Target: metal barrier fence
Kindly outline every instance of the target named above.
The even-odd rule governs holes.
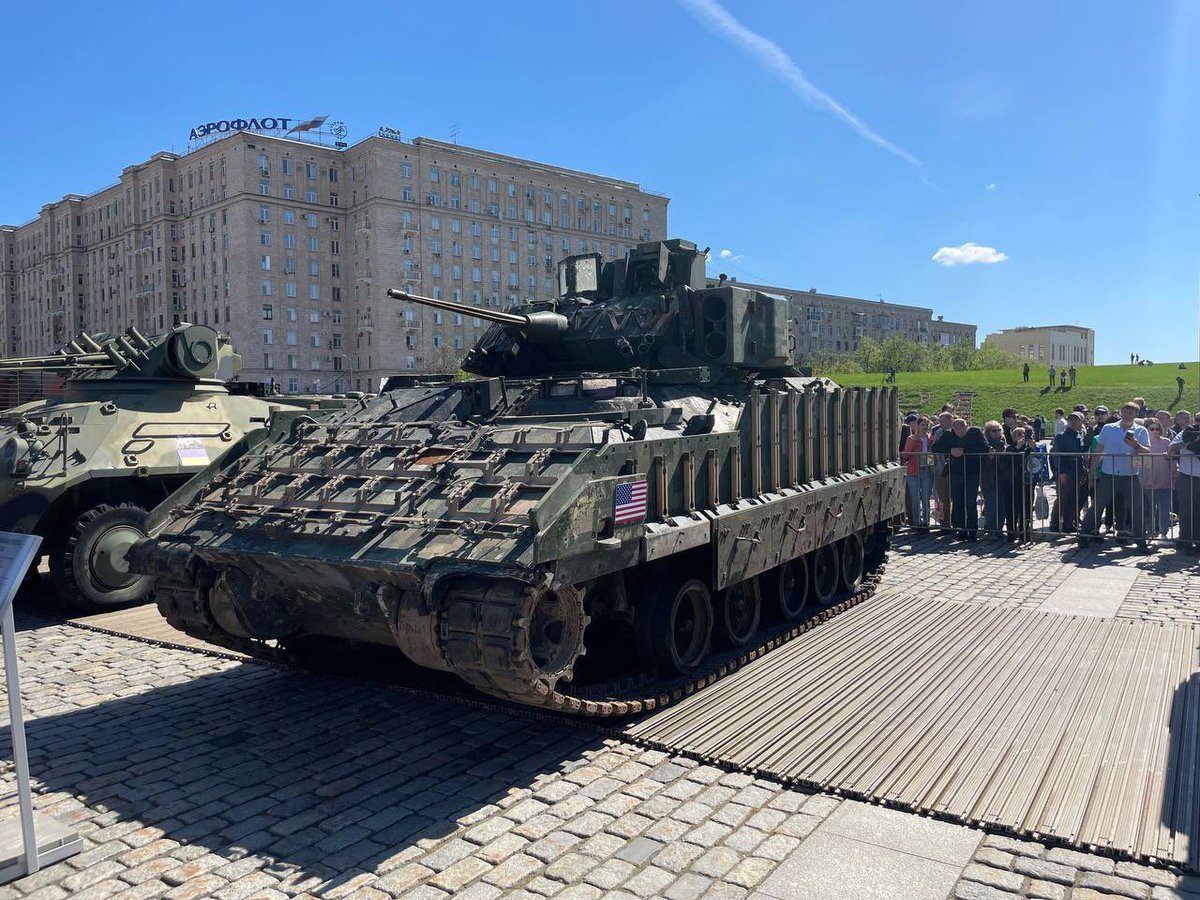
[[[1051,453],[1041,447],[1032,450],[965,454],[955,457],[939,454],[917,455],[916,476],[906,454],[901,455],[907,466],[905,525],[913,529],[948,531],[969,540],[983,536],[1021,542],[1057,535],[1073,535],[1083,543],[1106,541],[1170,544],[1189,552],[1200,552],[1200,460],[1189,458],[1185,464],[1195,475],[1180,472],[1178,458],[1169,454],[1123,454]]]

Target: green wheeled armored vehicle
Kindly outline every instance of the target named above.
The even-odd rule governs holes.
[[[668,702],[797,631],[797,622],[856,593],[885,556],[888,521],[903,508],[903,471],[897,461],[898,417],[894,389],[843,389],[825,379],[804,377],[795,366],[788,300],[730,284],[705,288],[704,254],[688,241],[639,244],[625,259],[603,263],[597,254],[568,258],[559,265],[560,298],[500,312],[467,307],[494,323],[462,363],[479,380],[399,387],[322,423],[283,414],[151,513],[147,539],[130,550],[132,568],[157,578],[156,602],[172,625],[198,638],[251,653],[306,652],[334,640],[394,645],[419,666],[451,672],[484,691],[516,702],[589,715],[625,714]],[[392,290],[391,298],[456,311],[460,305]]]
[[[182,323],[160,338],[150,339],[133,330],[101,344],[84,334],[58,353],[43,357],[0,360],[0,372],[56,371],[66,375],[62,397],[27,402],[0,414],[0,530],[41,534],[58,596],[82,608],[99,608],[136,602],[148,597],[152,579],[129,571],[124,555],[131,544],[142,536],[147,511],[220,456],[249,431],[263,427],[274,407],[307,408],[309,402],[257,396],[247,392],[259,385],[226,383],[235,372],[238,357],[214,328]]]

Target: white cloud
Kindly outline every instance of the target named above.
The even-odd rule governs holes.
[[[905,150],[889,142],[874,131],[864,122],[811,82],[789,56],[774,42],[747,28],[715,0],[678,0],[681,4],[711,32],[733,44],[783,81],[795,93],[811,106],[831,113],[848,125],[863,138],[914,165],[921,166],[921,162]]]
[[[982,246],[972,242],[968,242],[956,247],[942,247],[932,256],[932,260],[940,264],[948,267],[978,263],[998,263],[1008,259],[1007,255],[991,247]]]
[[[721,260],[739,260],[743,258],[743,254],[735,254],[729,249],[721,249],[718,255]]]
[[[985,190],[990,191],[995,191],[997,188],[997,184],[994,182],[992,182],[985,186]]]

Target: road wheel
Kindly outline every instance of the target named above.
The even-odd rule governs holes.
[[[757,631],[761,617],[761,598],[758,578],[750,578],[730,586],[721,592],[716,607],[716,633],[721,644],[726,647],[739,648],[749,644]]]
[[[713,606],[709,588],[699,578],[682,581],[670,580],[661,584],[640,604],[637,613],[639,648],[644,659],[656,668],[668,673],[689,674],[697,670],[710,649],[713,626]]]
[[[142,602],[149,596],[153,583],[152,577],[130,572],[125,555],[131,545],[145,536],[146,510],[133,504],[110,505],[102,503],[82,514],[76,521],[70,534],[51,559],[51,572],[59,597],[77,608],[92,610],[100,610]]]
[[[862,583],[865,569],[865,553],[864,544],[861,536],[856,533],[848,536],[838,543],[839,562],[841,589],[848,593],[853,593],[858,590]]]
[[[811,573],[812,595],[819,604],[828,605],[834,600],[841,585],[839,573],[839,555],[834,545],[828,544],[817,549],[812,555],[809,567]]]
[[[763,576],[763,586],[769,608],[773,615],[787,622],[797,622],[805,613],[811,592],[808,557],[801,556],[782,564]]]

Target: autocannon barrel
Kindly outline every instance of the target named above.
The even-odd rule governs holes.
[[[77,354],[62,353],[36,357],[12,358],[0,359],[0,371],[46,369],[69,369],[78,367],[99,368],[113,368],[114,363],[105,352]]]
[[[536,311],[529,314],[507,313],[414,294],[398,289],[389,289],[386,294],[391,298],[488,320],[516,330],[534,342],[548,343],[558,339],[570,327],[567,318],[559,313],[545,310]]]
[[[413,294],[399,289],[389,289],[386,294],[394,299],[433,307],[439,309],[473,316],[502,324],[518,326],[527,326],[531,323],[528,316],[490,310],[485,308],[467,307],[460,303]]]

